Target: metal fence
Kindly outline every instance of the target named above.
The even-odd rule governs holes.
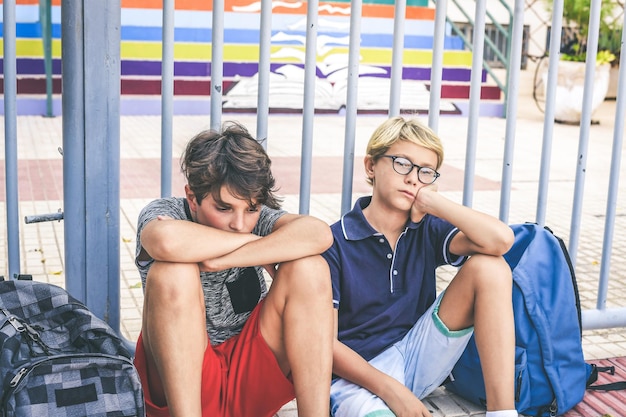
[[[91,0],[88,7],[84,1],[64,0],[62,4],[63,126],[64,220],[66,288],[119,330],[119,129],[120,11],[120,0]],[[4,52],[4,107],[6,202],[9,276],[14,278],[20,274],[17,168],[15,14],[15,0],[3,0]],[[599,282],[596,308],[583,311],[583,328],[590,329],[626,326],[626,307],[605,308],[612,250],[624,126],[622,117],[616,117]],[[508,222],[511,197],[512,165],[515,142],[523,36],[524,0],[515,0],[509,61],[508,90],[499,215],[501,220]],[[577,254],[591,121],[591,103],[598,40],[600,0],[592,0],[585,82],[574,198],[568,246],[575,263]],[[318,0],[307,2],[307,21],[300,191],[300,213],[309,213],[314,107]],[[471,206],[473,201],[485,24],[486,0],[476,1],[464,177],[463,204]],[[352,184],[357,108],[361,0],[351,2],[350,47],[345,128],[341,212],[349,211],[352,203]],[[174,0],[163,0],[162,120],[162,196],[170,195],[173,101]],[[535,221],[545,225],[554,118],[559,42],[560,36],[552,36],[547,74],[541,169]],[[270,68],[269,37],[271,26],[271,0],[262,0],[257,121],[257,136],[266,137],[269,111],[268,94]],[[428,125],[438,132],[447,0],[437,0],[436,8]],[[224,5],[222,0],[214,0],[212,19],[211,127],[220,127],[222,114],[221,102]],[[400,111],[405,0],[398,0],[395,5],[394,33],[389,116],[397,115]],[[552,32],[561,34],[563,0],[554,0]],[[624,115],[624,79],[620,70],[616,107],[616,115]],[[107,280],[96,279],[85,272],[95,269],[106,271]],[[622,54],[620,64],[623,70],[625,58]]]

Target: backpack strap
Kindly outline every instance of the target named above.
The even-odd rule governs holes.
[[[598,391],[609,391],[622,390],[626,389],[626,381],[619,381],[617,382],[604,384],[592,386],[589,386],[588,389]]]
[[[609,391],[622,390],[626,389],[626,381],[619,381],[605,384],[593,385],[597,380],[599,372],[605,372],[614,375],[615,373],[615,366],[599,367],[592,363],[592,370],[589,377],[587,381],[587,389],[597,391]]]

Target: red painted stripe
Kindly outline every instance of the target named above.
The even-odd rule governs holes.
[[[395,7],[391,5],[362,4],[362,17],[394,18]],[[212,0],[176,0],[176,10],[187,10],[212,11],[213,4]],[[435,9],[433,8],[414,6],[406,6],[406,19],[423,20],[434,20],[435,14]],[[124,8],[162,9],[162,0],[122,0],[120,5]],[[306,15],[307,9],[307,3],[302,1],[298,8],[279,7],[274,10],[274,13]],[[232,12],[234,8],[247,6],[251,4],[253,0],[226,0],[224,6],[225,12]],[[350,6],[351,3],[326,1],[328,2],[320,2],[319,6],[328,5],[344,8]],[[330,13],[321,6],[318,14],[323,15],[338,15]],[[34,4],[38,4],[38,0],[30,0]]]
[[[460,84],[447,84],[442,85],[441,98],[446,99],[465,99],[469,98],[470,89],[470,85]],[[500,100],[501,96],[501,90],[496,86],[481,86],[481,100]]]
[[[176,10],[203,10],[208,11],[212,10],[213,0],[176,0]],[[121,0],[121,4],[122,8],[133,8],[156,9],[162,9],[162,0]]]
[[[40,0],[17,0],[15,5],[39,5]],[[61,0],[52,0],[52,5],[56,6],[60,6],[61,4]],[[4,4],[2,0],[0,0],[0,4]]]
[[[161,95],[161,79],[145,79],[125,78],[121,80],[121,94],[126,95]],[[179,79],[174,81],[174,94],[180,96],[210,96],[211,84],[210,79],[198,80]],[[21,78],[17,80],[17,94],[46,94],[46,83],[45,78]],[[469,98],[470,86],[462,84],[444,84],[442,88],[441,99],[465,99]],[[481,91],[481,100],[501,100],[501,90],[496,86],[482,86]],[[53,94],[60,94],[62,90],[61,78],[53,78]],[[236,84],[236,81],[226,80],[223,83],[224,95]],[[0,94],[3,94],[3,83],[0,83]],[[0,80],[4,79],[0,76]]]
[[[30,159],[18,161],[18,193],[20,201],[63,200],[63,175],[62,158],[56,159]],[[160,158],[121,158],[120,163],[120,197],[124,199],[131,198],[158,198],[160,190]],[[312,159],[312,193],[340,193],[343,158],[338,156],[326,157],[319,156]],[[274,157],[270,155],[272,159],[272,170],[281,194],[297,194],[299,189],[300,157]],[[463,170],[444,164],[441,170],[442,176],[438,184],[440,190],[451,191],[460,191],[463,183]],[[361,156],[356,156],[353,191],[357,193],[366,193],[371,191],[371,187],[364,181],[365,175]],[[182,196],[185,182],[180,171],[175,169],[172,174],[172,187],[174,194]],[[483,177],[476,177],[476,190],[500,190],[500,183]],[[4,183],[5,177],[4,161],[0,161],[0,183]],[[179,164],[178,159],[173,159],[172,163],[175,168]],[[0,202],[4,201],[5,195],[0,192]]]
[[[161,95],[161,79],[121,79],[121,95]],[[180,96],[210,96],[211,83],[210,80],[180,80],[174,80],[174,94]],[[45,78],[19,78],[17,81],[17,94],[22,95],[39,95],[46,94],[46,82]],[[56,76],[53,80],[53,94],[62,94],[62,79]],[[230,80],[224,80],[223,85],[223,90],[225,95],[237,82]],[[4,94],[4,88],[3,77],[0,77],[0,94]]]
[[[17,94],[46,94],[46,82],[45,78],[18,78],[16,82],[17,86]],[[53,79],[52,85],[53,89],[53,94],[61,94],[62,89],[61,84],[61,79],[62,78],[58,77]],[[4,78],[0,76],[0,94],[4,94]]]
[[[161,95],[161,79],[121,79],[121,95]],[[207,79],[203,80],[180,80],[174,80],[174,95],[179,96],[210,96],[211,90],[211,81]],[[223,87],[223,94],[226,94],[236,82],[228,80],[224,80],[222,85]]]

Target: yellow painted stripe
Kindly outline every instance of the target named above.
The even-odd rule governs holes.
[[[19,57],[37,57],[35,58],[43,57],[44,53],[43,48],[43,43],[41,39],[16,39],[16,56]],[[52,54],[53,58],[61,58],[61,39],[52,39]],[[3,37],[0,41],[0,49],[4,49],[4,40]]]
[[[123,42],[121,51],[122,59],[144,59],[161,60],[161,43],[135,42]],[[211,60],[211,44],[188,43],[176,43],[174,47],[174,60]],[[226,44],[224,48],[224,62],[258,62],[259,54],[259,45]],[[364,48],[359,52],[363,58],[362,63],[367,64],[382,64],[389,65],[392,60],[392,53],[390,49],[380,48]],[[421,65],[430,66],[432,62],[432,50],[405,50],[403,56],[403,63],[410,66]],[[454,51],[444,51],[443,66],[472,66],[472,55],[467,51],[452,50]],[[318,62],[323,62],[324,58],[334,54],[348,55],[348,47],[337,47],[330,50],[322,56],[318,56]],[[272,62],[289,62],[293,63],[302,62],[295,58],[279,58],[272,56]],[[270,49],[272,55],[286,47],[274,45]],[[304,54],[306,48],[295,46],[288,46]]]
[[[160,42],[121,42],[121,59],[128,60],[160,60],[162,56],[162,47]],[[174,60],[179,61],[210,61],[212,49],[211,45],[207,43],[175,43],[174,48]],[[224,62],[258,62],[259,52],[258,45],[226,44],[224,48]],[[363,64],[382,65],[389,65],[393,59],[391,49],[379,48],[363,48],[360,52]],[[41,40],[31,39],[17,39],[16,44],[16,53],[18,57],[43,57],[43,46]],[[405,50],[403,54],[403,64],[413,66],[430,66],[432,62],[432,50]],[[454,50],[452,51],[444,51],[443,65],[449,67],[461,66],[470,68],[472,64],[471,52]],[[318,56],[318,62],[323,62],[326,57],[335,54],[348,55],[348,47],[337,47],[330,50],[322,56]],[[52,54],[54,58],[61,58],[61,41],[57,39],[52,41]],[[298,63],[303,62],[293,58],[280,58],[272,57],[272,62],[287,63]],[[272,55],[285,48],[284,46],[271,46]],[[288,46],[298,51],[304,56],[305,48],[296,46]],[[0,38],[0,48],[3,48],[3,40]]]

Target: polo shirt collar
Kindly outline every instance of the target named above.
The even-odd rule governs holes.
[[[378,236],[382,234],[375,230],[367,221],[363,213],[363,209],[369,205],[371,201],[372,196],[365,196],[367,197],[362,197],[357,200],[352,210],[341,217],[341,224],[343,235],[346,240],[362,240],[372,236]],[[418,224],[409,220],[407,224],[407,228],[412,229],[417,229],[423,221],[423,218]]]

